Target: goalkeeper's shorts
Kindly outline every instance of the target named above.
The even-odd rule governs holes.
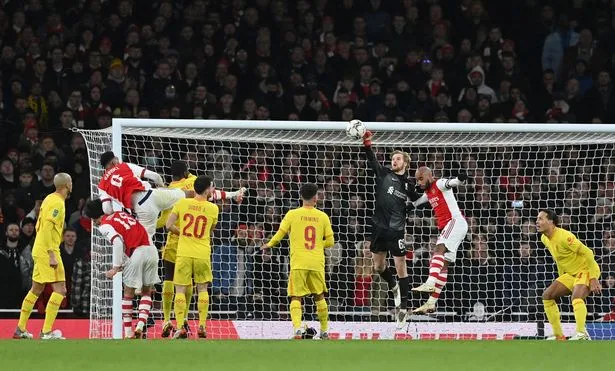
[[[327,290],[324,271],[316,271],[300,269],[291,269],[288,280],[288,297],[301,297],[311,295],[319,295],[327,292]]]
[[[556,280],[568,288],[569,291],[573,291],[574,286],[580,285],[589,286],[590,282],[590,275],[588,270],[584,270],[574,275],[566,273],[558,277]]]

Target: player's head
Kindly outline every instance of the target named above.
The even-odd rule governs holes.
[[[171,168],[171,173],[173,180],[180,180],[188,177],[188,170],[187,163],[181,160],[177,160],[172,163]]]
[[[213,192],[213,187],[214,189],[213,183],[211,178],[205,175],[202,175],[197,177],[194,183],[194,190],[196,194],[206,197]]]
[[[304,203],[309,203],[313,205],[315,205],[317,201],[318,196],[318,187],[316,184],[312,183],[306,183],[301,186],[300,190],[300,194],[302,199]]]
[[[119,162],[119,160],[112,151],[107,151],[101,155],[100,160],[101,166],[105,169],[107,169],[115,165]]]
[[[418,168],[415,174],[416,182],[417,185],[423,190],[425,190],[429,188],[433,181],[433,174],[432,170],[428,167],[424,166]]]
[[[391,169],[396,173],[400,174],[405,172],[409,168],[411,160],[410,161],[410,156],[407,152],[396,150],[391,155]]]
[[[70,175],[66,173],[57,173],[54,177],[53,181],[56,192],[64,193],[65,192],[67,197],[72,191],[72,179]]]
[[[94,225],[99,225],[101,220],[104,213],[102,205],[102,201],[99,199],[95,199],[87,202],[84,211],[86,216],[93,220]]]
[[[554,210],[548,209],[541,209],[538,214],[536,221],[536,228],[538,232],[542,233],[547,232],[551,230],[559,225],[559,218],[557,214]]]

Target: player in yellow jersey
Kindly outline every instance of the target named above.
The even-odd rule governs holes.
[[[36,225],[36,236],[32,251],[34,265],[33,269],[32,286],[23,301],[18,324],[14,334],[14,338],[29,339],[33,337],[26,329],[27,323],[35,303],[47,284],[52,286],[53,292],[46,306],[44,324],[40,335],[42,339],[64,339],[61,332],[52,328],[62,302],[66,294],[65,275],[64,267],[61,259],[59,246],[62,240],[65,218],[65,202],[72,190],[72,179],[68,173],[57,173],[54,178],[55,192],[45,197],[41,205]]]
[[[168,232],[166,243],[162,252],[162,256],[164,271],[164,279],[162,287],[162,300],[163,322],[162,337],[168,337],[174,329],[171,319],[171,314],[173,303],[174,290],[173,277],[175,267],[178,236]],[[172,163],[171,168],[172,181],[167,188],[194,191],[193,185],[197,177],[189,172],[185,161],[177,160]],[[227,192],[219,190],[214,190],[209,197],[209,201],[224,200],[232,197],[237,203],[241,203],[246,189],[242,187],[239,191]],[[172,209],[168,209],[162,211],[157,224],[157,228],[164,227]],[[193,289],[192,284],[186,287],[186,305],[189,310],[192,297]],[[183,327],[188,331],[187,319]]]
[[[327,291],[325,279],[325,258],[324,249],[334,246],[334,235],[328,215],[316,208],[318,188],[314,183],[306,183],[301,188],[300,192],[303,203],[302,207],[291,210],[284,217],[277,232],[262,249],[266,249],[277,246],[284,237],[289,233],[290,245],[290,270],[288,282],[288,295],[291,299],[290,309],[294,338],[299,339],[303,337],[304,330],[302,326],[302,298],[309,295],[313,295],[317,310],[317,316],[321,325],[320,332],[320,339],[328,339],[328,307],[324,295]]]
[[[194,182],[195,199],[182,199],[175,204],[167,220],[166,227],[170,232],[179,236],[174,271],[176,325],[184,323],[187,311],[186,289],[194,282],[197,286],[198,298],[197,306],[199,315],[198,338],[206,338],[206,321],[209,303],[209,296],[207,291],[208,285],[213,279],[211,267],[211,234],[217,224],[219,209],[217,205],[208,201],[211,194],[214,190],[212,180],[206,176],[199,176]],[[186,328],[178,329],[175,334],[174,338],[186,338],[188,334]]]
[[[599,294],[602,289],[599,282],[600,268],[595,260],[592,250],[586,246],[572,233],[558,226],[558,215],[553,210],[540,210],[536,222],[537,231],[542,233],[541,240],[549,251],[557,265],[559,277],[543,292],[543,302],[546,315],[553,329],[553,336],[548,340],[565,340],[560,321],[560,313],[556,302],[559,298],[572,294],[572,302],[576,324],[576,334],[568,340],[591,340],[585,328],[587,312],[585,300],[590,293]]]

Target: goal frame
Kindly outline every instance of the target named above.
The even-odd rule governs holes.
[[[335,121],[265,121],[243,120],[202,120],[180,119],[143,119],[113,118],[111,131],[112,139],[112,150],[118,158],[122,159],[122,138],[125,128],[171,128],[194,129],[212,129],[279,130],[298,131],[305,130],[328,131],[338,131],[345,130],[347,122]],[[527,123],[520,124],[508,123],[434,123],[420,122],[416,123],[398,122],[364,122],[366,128],[375,131],[389,131],[448,133],[615,133],[615,125],[607,124],[561,124]],[[123,330],[121,303],[123,287],[122,282],[122,272],[114,275],[112,289],[112,339],[121,339]]]

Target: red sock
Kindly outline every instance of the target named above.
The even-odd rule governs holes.
[[[142,296],[142,297],[139,302],[139,317],[138,321],[139,323],[143,323],[144,327],[147,323],[148,318],[151,308],[152,304],[152,300],[150,296]]]
[[[440,279],[440,274],[445,262],[444,256],[440,254],[438,254],[433,256],[430,262],[429,275],[428,282],[430,282],[434,283]]]
[[[125,336],[129,336],[132,331],[132,298],[128,297],[124,297],[122,301],[122,312],[123,324]]]
[[[213,193],[211,195],[211,201],[214,202],[218,200],[226,200],[227,196],[226,197],[226,192],[222,190],[219,190],[215,189]]]
[[[446,268],[442,270],[438,276],[433,278],[436,278],[435,287],[435,291],[431,294],[431,298],[438,300],[441,292],[446,284],[447,280],[448,273]]]

